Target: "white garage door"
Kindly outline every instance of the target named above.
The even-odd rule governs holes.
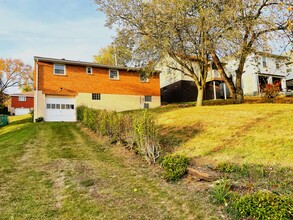
[[[75,99],[74,97],[56,96],[46,96],[46,106],[45,117],[45,121],[61,121],[72,122],[76,121],[76,108]]]
[[[15,115],[22,115],[27,114],[31,111],[30,110],[29,108],[16,108],[15,111]]]

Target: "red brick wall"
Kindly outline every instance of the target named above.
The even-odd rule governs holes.
[[[66,65],[66,76],[54,75],[53,72],[53,63],[38,62],[39,78],[39,86],[38,90],[42,90],[46,94],[60,94],[89,93],[115,94],[132,95],[143,95],[160,96],[160,88],[159,75],[154,76],[150,78],[149,82],[145,83],[140,82],[138,73],[132,71],[119,70],[119,80],[113,80],[109,79],[109,69],[96,68],[92,67],[93,71],[92,75],[86,74],[86,67],[84,66]]]
[[[26,97],[26,101],[18,101],[18,96],[12,96],[11,99],[11,107],[18,108],[33,108],[34,106],[34,98],[32,97]]]

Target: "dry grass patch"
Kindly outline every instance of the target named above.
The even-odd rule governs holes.
[[[177,109],[163,113],[159,113],[159,123],[164,127],[173,127],[182,128],[184,133],[184,127],[194,125],[194,129],[198,129],[200,124],[201,130],[188,140],[184,142],[176,149],[176,153],[185,155],[192,158],[201,158],[215,163],[227,161],[231,162],[242,163],[277,164],[293,167],[292,159],[293,151],[292,145],[293,141],[293,105],[287,104],[243,104],[241,105],[210,106],[183,108],[185,109]]]

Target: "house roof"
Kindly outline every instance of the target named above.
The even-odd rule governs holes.
[[[10,94],[10,96],[23,96],[30,97],[34,97],[34,93],[32,92],[23,92],[25,93],[20,93]]]
[[[54,63],[63,64],[67,64],[81,66],[90,67],[94,67],[107,69],[122,70],[129,71],[133,71],[138,72],[142,70],[142,68],[132,67],[119,66],[111,65],[107,65],[90,62],[80,61],[69,60],[62,58],[63,59],[51,58],[44,57],[34,56],[34,60],[37,61]],[[155,72],[153,72],[157,74],[161,72],[160,71],[155,70]]]

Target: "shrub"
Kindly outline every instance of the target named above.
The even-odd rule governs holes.
[[[272,103],[270,102],[274,102],[275,99],[278,95],[280,91],[280,82],[276,82],[278,83],[270,84],[266,84],[265,88],[263,89],[263,93],[266,101]]]
[[[239,198],[232,202],[232,206],[235,211],[237,216],[243,218],[247,218],[247,217],[251,218],[262,219],[293,219],[293,201],[292,197],[284,196],[279,196],[269,192],[259,192],[252,194],[248,194]]]
[[[165,156],[161,164],[164,170],[163,174],[164,178],[168,181],[176,181],[180,179],[185,175],[187,171],[187,167],[189,163],[188,157],[187,159],[186,157],[179,155],[168,155],[166,156]]]
[[[148,162],[150,164],[154,164],[158,158],[160,154],[160,149],[158,131],[158,126],[156,120],[156,119],[153,114],[146,110],[142,111],[141,111],[136,115],[134,115],[135,140],[137,144],[138,148],[138,152],[142,154]]]
[[[227,200],[231,193],[230,192],[231,185],[227,179],[225,178],[222,179],[215,183],[213,192],[213,196],[215,199],[216,203],[221,204],[226,204],[227,202]]]
[[[140,111],[135,114],[123,114],[112,111],[100,110],[93,109],[82,106],[77,106],[77,119],[85,125],[91,129],[95,131],[101,135],[106,136],[110,138],[112,143],[120,141],[129,149],[134,149],[142,155],[147,160],[149,164],[155,163],[158,158],[160,154],[160,148],[158,134],[158,127],[156,119],[153,114],[147,111]]]

